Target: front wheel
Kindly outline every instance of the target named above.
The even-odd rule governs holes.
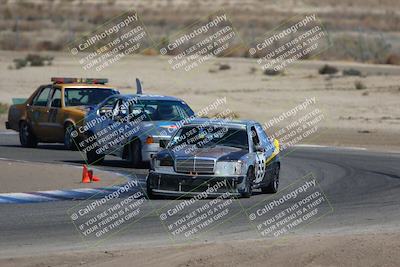
[[[28,147],[32,148],[37,146],[37,140],[32,131],[30,126],[29,125],[26,121],[22,121],[20,124],[19,131],[19,136],[20,142],[23,147]]]
[[[147,177],[146,182],[146,194],[148,199],[156,199],[155,195],[153,194],[152,189],[150,185],[150,179],[151,178]]]
[[[86,150],[87,163],[93,165],[102,164],[104,160],[105,156],[106,155],[97,153],[98,145],[96,141],[97,140],[94,140],[85,148]],[[88,140],[94,134],[90,133],[89,133]]]
[[[140,168],[141,167],[143,163],[142,161],[141,148],[141,144],[139,140],[137,139],[136,139],[129,144],[129,161],[132,167],[136,168]]]
[[[102,164],[104,160],[105,156],[104,154],[100,154],[96,153],[96,149],[92,149],[88,151],[87,150],[86,155],[88,164],[95,165]]]
[[[261,188],[263,193],[275,193],[278,191],[279,183],[279,178],[280,168],[279,164],[275,164],[272,175],[272,178],[269,184],[265,187],[263,187]]]
[[[254,177],[254,172],[253,168],[249,168],[249,171],[248,169],[247,174],[245,180],[245,189],[243,193],[241,193],[241,195],[243,198],[247,198],[251,197],[252,193],[252,180],[253,182],[255,175]]]
[[[71,124],[67,124],[64,131],[64,145],[65,149],[70,150],[77,150],[78,148],[76,144],[77,140],[73,136],[76,132],[75,127]]]

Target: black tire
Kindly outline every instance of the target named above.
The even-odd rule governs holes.
[[[246,198],[250,198],[252,194],[252,182],[254,179],[254,172],[253,168],[249,168],[246,175],[245,186],[245,191],[241,193],[241,197]]]
[[[103,163],[105,156],[104,154],[98,154],[96,153],[96,149],[94,149],[87,151],[86,154],[88,164],[93,165],[99,165]]]
[[[98,165],[103,163],[105,156],[104,154],[100,154],[96,153],[97,147],[98,146],[93,146],[91,145],[96,143],[95,139],[94,142],[87,147],[90,148],[87,152],[86,150],[87,163],[93,165]]]
[[[77,142],[78,142],[77,138],[72,137],[72,132],[76,131],[74,126],[70,123],[69,123],[65,125],[64,130],[64,146],[66,150],[71,150],[75,151],[78,150]]]
[[[32,148],[37,147],[38,142],[36,136],[34,135],[30,126],[26,121],[22,121],[19,126],[19,136],[20,142],[23,147],[27,147]]]
[[[143,166],[141,151],[141,145],[140,140],[136,139],[129,144],[129,154],[128,159],[130,163],[130,165],[134,168],[139,168]]]
[[[150,185],[149,178],[147,178],[146,183],[146,194],[148,199],[156,199],[156,197],[153,193],[151,187],[150,189]]]
[[[263,194],[264,193],[276,193],[278,190],[279,185],[279,181],[280,165],[276,163],[275,162],[272,174],[271,173],[272,177],[269,184],[266,186],[261,188]]]

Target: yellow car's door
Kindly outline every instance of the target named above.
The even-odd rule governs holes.
[[[58,142],[62,142],[64,137],[64,117],[62,111],[63,103],[62,105],[61,88],[54,88],[53,92],[52,92],[49,105],[49,109],[46,128],[44,130],[50,141]]]
[[[44,86],[38,93],[34,98],[31,105],[27,107],[27,116],[33,131],[36,137],[40,140],[45,140],[46,135],[45,134],[47,123],[49,110],[48,105],[51,89],[51,85],[47,86]]]

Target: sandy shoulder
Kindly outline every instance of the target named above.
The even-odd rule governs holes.
[[[251,240],[181,246],[174,246],[132,249],[128,250],[68,253],[29,257],[9,258],[0,259],[0,265],[5,267],[18,266],[76,266],[80,265],[89,266],[164,266],[211,266],[348,266],[399,266],[400,262],[400,232],[375,234],[369,233],[341,235],[334,235],[292,236],[284,239],[272,240]]]
[[[144,83],[144,93],[178,96],[186,101],[196,111],[200,111],[221,98],[226,98],[226,103],[207,114],[211,116],[228,109],[242,119],[253,119],[263,123],[291,109],[309,98],[315,98],[316,102],[313,107],[321,110],[325,119],[318,124],[321,129],[314,135],[300,143],[340,146],[358,146],[383,150],[400,150],[400,144],[397,137],[400,127],[399,107],[400,95],[399,79],[400,75],[400,66],[395,66],[312,60],[297,62],[289,67],[283,75],[272,76],[264,75],[256,61],[252,59],[230,58],[220,58],[212,59],[190,72],[173,71],[168,62],[168,57],[147,57],[138,55],[126,58],[102,71],[101,76],[110,79],[110,83],[124,93],[131,93],[135,91],[135,78],[140,77]],[[13,97],[28,97],[38,85],[49,83],[52,76],[63,76],[82,77],[82,69],[79,62],[65,53],[55,53],[54,65],[37,68],[29,67],[18,70],[7,69],[7,65],[12,64],[14,58],[19,55],[12,52],[0,51],[2,72],[0,72],[0,102],[11,103]],[[317,70],[325,64],[330,64],[341,70],[352,68],[362,71],[363,76],[347,76],[339,74],[335,76],[319,75]],[[354,89],[357,82],[362,82],[366,88],[361,90]],[[222,63],[229,65],[230,69],[220,71],[218,66]],[[5,113],[0,118],[0,130],[4,130]],[[84,75],[98,77],[98,72],[87,71]],[[281,126],[289,125],[291,120],[284,120]]]
[[[118,174],[98,170],[94,170],[94,175],[101,177],[101,182],[81,184],[82,168],[78,166],[56,164],[34,163],[0,160],[0,167],[2,175],[0,177],[0,193],[24,192],[62,189],[85,188],[91,188],[109,186],[126,182],[126,178]]]

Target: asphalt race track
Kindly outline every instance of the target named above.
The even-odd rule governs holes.
[[[331,211],[312,223],[294,230],[297,233],[330,233],[374,229],[376,231],[400,228],[400,154],[392,153],[380,153],[364,150],[317,147],[297,147],[282,155],[282,164],[280,189],[282,189],[310,173],[315,177],[331,206]],[[85,246],[85,245],[66,210],[82,203],[79,201],[58,201],[54,202],[27,204],[0,204],[0,256],[19,254],[33,254],[38,251],[64,250],[74,250]],[[168,199],[146,201],[141,208],[141,213],[145,215],[138,221],[129,225],[109,238],[100,243],[99,247],[123,247],[133,243],[148,244],[160,244],[178,242],[172,239],[155,211],[179,201]],[[7,134],[0,134],[0,158],[57,163],[84,164],[80,152],[64,151],[61,145],[42,145],[35,149],[20,148],[17,135]],[[200,240],[225,240],[251,238],[256,238],[261,235],[250,225],[248,217],[244,211],[271,196],[255,192],[251,199],[240,199],[238,205],[232,205],[229,219],[201,236]],[[143,180],[147,170],[136,170],[128,168],[125,162],[107,157],[104,165],[99,168],[121,172]],[[109,201],[98,209],[106,210],[121,199]],[[191,208],[200,207],[206,200],[199,200]],[[26,183],[34,183],[33,179]],[[282,209],[288,206],[281,206]]]

